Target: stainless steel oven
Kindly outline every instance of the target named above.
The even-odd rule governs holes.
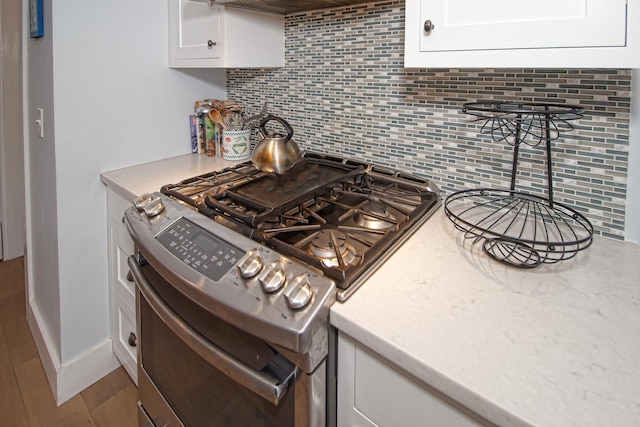
[[[305,153],[304,159],[282,175],[265,174],[247,162],[162,187],[161,191],[140,197],[125,213],[126,224],[136,246],[136,255],[129,259],[138,294],[140,425],[324,427],[335,425],[335,384],[334,335],[328,321],[331,304],[346,300],[386,258],[440,206],[439,189],[426,179],[367,164],[325,155]]]

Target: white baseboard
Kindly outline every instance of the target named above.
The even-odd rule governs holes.
[[[105,376],[120,366],[120,363],[113,352],[111,339],[107,339],[98,345],[89,349],[81,356],[69,362],[61,364],[58,354],[54,351],[55,347],[52,342],[50,335],[39,314],[29,303],[27,309],[27,320],[29,325],[47,377],[55,399],[58,406],[65,402],[80,392]]]

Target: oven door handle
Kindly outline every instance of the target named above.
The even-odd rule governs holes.
[[[295,378],[295,374],[290,376],[284,384],[260,372],[256,371],[244,363],[238,360],[207,340],[200,334],[194,330],[178,316],[165,306],[162,300],[152,288],[136,260],[134,256],[129,256],[128,263],[138,288],[153,310],[168,327],[189,347],[201,357],[230,378],[276,406],[287,392],[289,383]]]

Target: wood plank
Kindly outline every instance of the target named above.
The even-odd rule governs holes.
[[[32,426],[68,427],[73,426],[95,426],[88,410],[81,396],[77,395],[58,407],[56,403],[39,358],[35,358],[15,368],[17,380],[22,393],[25,407]]]
[[[29,423],[19,387],[17,381],[4,336],[2,327],[0,327],[0,424],[15,427],[29,427]]]
[[[83,391],[81,393],[86,405],[90,412],[115,395],[129,386],[134,385],[134,384],[122,366],[121,366]],[[134,410],[135,408],[135,401],[134,403]]]
[[[21,294],[24,302],[25,288],[24,266],[22,262],[22,257],[7,261],[0,261],[0,299],[9,295]]]
[[[136,426],[138,422],[137,407],[138,391],[132,381],[128,386],[98,406],[91,412],[92,418],[97,427]]]
[[[13,366],[16,367],[38,356],[37,350],[25,314],[24,298],[20,299],[18,294],[2,297],[0,304],[0,324],[2,324],[5,338]]]
[[[37,357],[37,350],[30,331],[26,318],[25,291],[24,271],[23,258],[18,258],[13,260],[0,262],[0,323],[3,327],[6,343],[10,353],[13,366],[18,366],[27,361]]]

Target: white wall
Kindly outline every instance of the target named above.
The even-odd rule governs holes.
[[[190,152],[188,117],[195,99],[225,96],[224,70],[177,71],[167,68],[167,5],[165,1],[143,0],[132,2],[121,0],[68,0],[64,2],[44,2],[54,10],[46,10],[45,38],[28,42],[29,93],[27,110],[29,123],[33,123],[36,107],[45,107],[45,139],[38,138],[33,127],[28,130],[30,212],[28,250],[31,304],[36,332],[51,358],[45,366],[59,403],[98,379],[83,370],[88,360],[99,361],[103,366],[91,366],[93,373],[113,369],[103,351],[107,345],[110,354],[105,189],[98,177],[103,171]]]
[[[48,32],[47,36],[40,39],[25,39],[26,70],[25,87],[27,94],[25,109],[25,118],[27,133],[25,137],[25,158],[27,218],[27,258],[29,306],[40,322],[40,330],[47,340],[46,352],[40,351],[46,367],[47,355],[55,356],[60,354],[59,271],[58,267],[56,178],[53,111],[53,71],[51,25],[51,11],[46,8],[44,27]],[[43,139],[37,137],[36,131],[32,126],[36,107],[44,108],[45,113],[44,117],[45,131]],[[28,7],[29,0],[23,0]]]

